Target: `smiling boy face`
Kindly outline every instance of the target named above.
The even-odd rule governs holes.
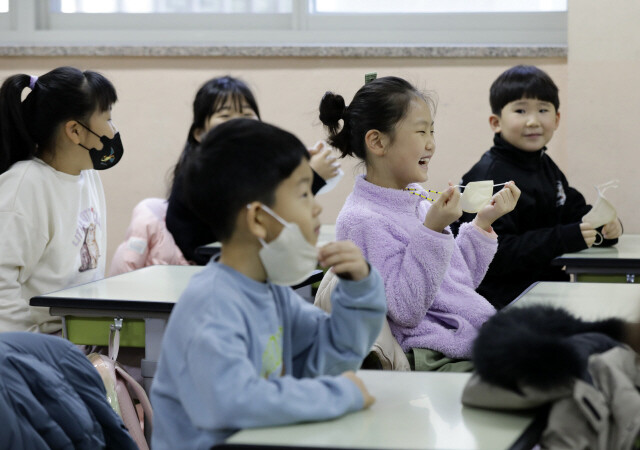
[[[552,103],[537,99],[521,98],[505,105],[502,109],[500,115],[492,114],[489,119],[490,125],[494,133],[500,133],[503,139],[521,150],[531,152],[538,151],[550,141],[559,124],[560,115]]]

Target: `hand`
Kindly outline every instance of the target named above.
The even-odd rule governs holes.
[[[489,204],[484,207],[478,212],[474,221],[477,226],[485,230],[490,230],[492,223],[496,220],[514,209],[521,194],[520,190],[513,181],[509,181],[500,191],[494,194]]]
[[[362,254],[361,250],[351,241],[338,241],[329,243],[320,248],[318,253],[319,263],[323,268],[332,267],[332,271],[341,278],[358,281],[369,276],[369,266]]]
[[[597,231],[587,222],[580,223],[580,228],[584,241],[589,249],[594,243],[596,239],[597,235]]]
[[[425,218],[424,225],[431,230],[438,232],[442,232],[444,228],[462,216],[462,211],[460,201],[460,191],[454,187],[452,182],[449,182],[449,186],[430,207]]]
[[[370,395],[363,382],[353,371],[347,371],[343,372],[341,376],[347,378],[353,382],[360,390],[364,398],[364,402],[363,409],[369,408],[375,401],[374,397]]]
[[[310,155],[311,155],[310,164],[313,170],[325,181],[332,178],[337,175],[340,165],[330,146],[321,140],[316,143],[313,148],[309,149]]]
[[[602,234],[605,239],[616,239],[622,235],[622,227],[620,222],[617,218],[612,221],[606,224],[602,229]]]

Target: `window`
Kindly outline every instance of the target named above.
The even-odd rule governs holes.
[[[396,0],[392,1],[384,0],[315,0],[310,3],[312,4],[312,13],[343,13],[376,14],[385,13],[389,14],[400,13],[475,13],[498,12],[528,12],[567,11],[567,0],[471,0]]]
[[[72,13],[219,13],[248,13],[252,14],[271,13],[291,13],[293,0],[193,0],[187,1],[179,0],[60,0],[50,2],[51,12]]]
[[[8,30],[10,26],[10,18],[8,13],[9,11],[9,0],[0,0],[0,32],[3,30]]]
[[[267,46],[291,45],[334,46],[348,45],[401,46],[482,45],[526,45],[565,46],[567,41],[567,0],[407,0],[0,0],[0,12],[3,7],[9,12],[0,15],[0,42],[15,43],[22,45],[58,45],[129,46],[190,45],[218,47],[238,45]]]

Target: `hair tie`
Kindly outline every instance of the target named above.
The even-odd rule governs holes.
[[[34,89],[36,81],[38,80],[38,76],[33,76],[33,75],[29,77],[31,78],[30,79],[29,87],[32,91]]]

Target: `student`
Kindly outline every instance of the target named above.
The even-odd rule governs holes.
[[[61,319],[50,315],[47,308],[30,307],[28,301],[33,296],[104,278],[106,252],[106,212],[103,188],[97,170],[109,169],[119,162],[123,152],[120,136],[111,120],[111,108],[117,99],[115,88],[104,76],[92,71],[83,71],[70,67],[59,67],[39,77],[20,74],[6,78],[0,90],[0,331],[36,331],[51,333],[61,330]],[[21,101],[23,89],[29,89],[25,99]]]
[[[246,118],[261,121],[258,106],[253,94],[244,82],[229,76],[210,79],[198,91],[193,103],[193,121],[189,130],[185,147],[175,168],[166,217],[167,228],[187,260],[205,265],[209,258],[196,255],[196,248],[219,240],[205,223],[198,219],[196,214],[188,208],[183,198],[183,181],[179,175],[180,168],[199,143],[206,132],[212,128],[233,118]],[[313,192],[317,193],[325,184],[325,180],[337,176],[339,167],[329,149],[319,143],[311,150],[312,156],[311,165],[314,172]]]
[[[185,265],[189,264],[176,244],[172,234],[168,231],[165,220],[168,204],[167,200],[160,198],[145,198],[133,208],[131,221],[126,231],[125,240],[118,246],[112,258],[108,276],[120,274],[153,265]]]
[[[219,263],[211,260],[203,270],[194,276],[173,310],[164,335],[161,355],[151,394],[155,414],[152,441],[153,449],[207,448],[220,443],[237,429],[328,419],[369,406],[373,401],[360,379],[350,371],[358,368],[380,330],[385,312],[384,292],[379,274],[367,264],[360,251],[351,242],[333,242],[316,251],[314,245],[318,239],[320,209],[311,192],[312,177],[308,151],[295,136],[268,124],[252,120],[236,119],[218,126],[207,135],[185,164],[185,197],[223,243]],[[307,303],[287,286],[305,278],[317,266],[318,258],[323,267],[330,267],[341,279],[333,295],[333,311],[330,315]]]
[[[473,222],[463,226],[456,240],[447,226],[461,215],[460,192],[451,184],[432,204],[427,200],[431,195],[418,184],[427,180],[427,170],[435,149],[432,100],[398,77],[386,77],[364,84],[346,109],[342,96],[327,92],[320,103],[320,119],[330,132],[329,143],[340,150],[344,156],[354,156],[365,162],[366,174],[358,178],[336,221],[336,235],[338,239],[350,239],[361,248],[365,257],[380,271],[384,281],[388,306],[388,320],[393,334],[416,370],[470,370],[468,361],[458,362],[470,357],[471,345],[479,327],[496,311],[487,301],[475,292],[497,248],[496,236],[491,227],[494,220],[513,209],[519,195],[518,189],[512,182],[491,198],[491,202],[479,212]]]
[[[499,237],[498,251],[477,291],[497,308],[501,308],[513,300],[534,282],[546,280],[569,280],[562,268],[550,266],[552,259],[564,253],[578,251],[593,246],[596,239],[596,230],[588,223],[583,222],[582,218],[591,208],[580,193],[569,185],[564,174],[546,153],[546,147],[558,126],[560,120],[558,90],[552,79],[538,67],[518,65],[507,70],[495,80],[490,89],[490,101],[492,112],[488,121],[494,133],[494,144],[462,178],[462,184],[474,181],[491,179],[498,183],[512,179],[521,187],[523,194],[514,211],[496,221],[493,226]],[[616,219],[602,228],[603,246],[613,245],[622,233],[620,221]],[[471,215],[463,214],[460,223],[472,220]]]

